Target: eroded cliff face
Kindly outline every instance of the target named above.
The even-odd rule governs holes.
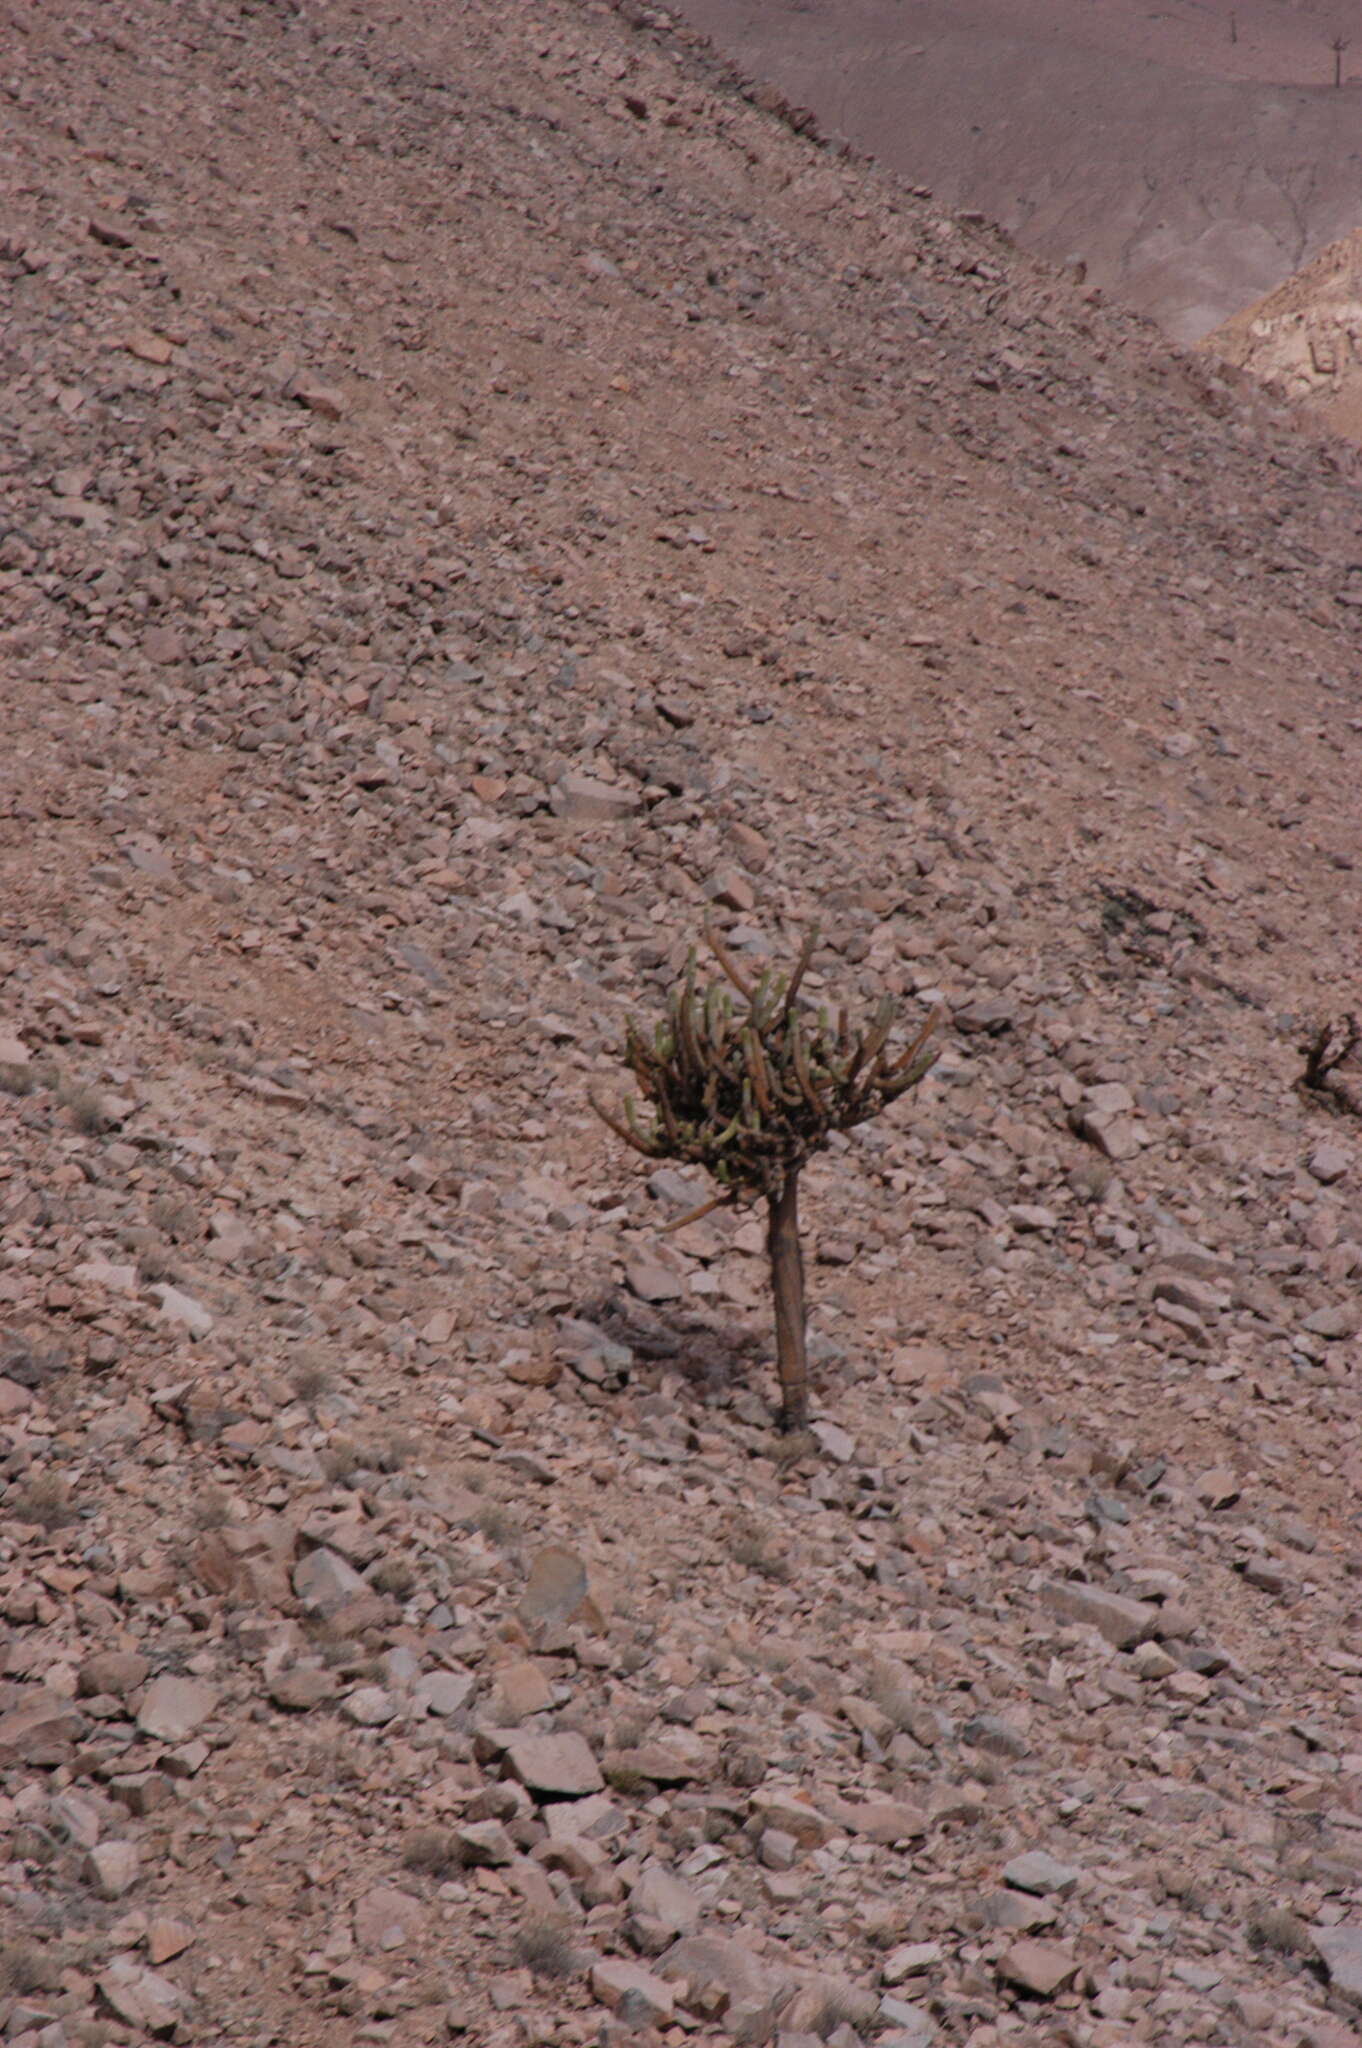
[[[1281,403],[875,169],[817,145],[660,14],[568,4],[60,0],[7,18],[0,392],[0,2031],[21,2048],[157,2040],[656,2048],[823,2035],[832,2043],[1339,2044],[1353,2035],[1359,1919],[1358,1128],[1345,1091],[1302,1092],[1303,1044],[1359,1004],[1357,490],[1350,451],[1302,435]],[[617,1090],[624,1018],[656,1009],[709,921],[745,969],[788,957],[816,919],[810,1001],[947,1010],[942,1060],[913,1103],[821,1156],[803,1179],[814,1389],[812,1440],[779,1443],[761,1221],[726,1210],[666,1235],[702,1191],[637,1169],[586,1101]]]
[[[1215,331],[1206,341],[1206,350],[1272,384],[1301,407],[1316,428],[1362,441],[1362,232],[1331,245],[1283,286]]]

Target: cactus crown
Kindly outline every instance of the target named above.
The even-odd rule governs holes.
[[[666,1016],[650,1030],[632,1018],[627,1025],[624,1054],[645,1108],[631,1095],[620,1115],[592,1099],[594,1109],[620,1138],[648,1157],[700,1164],[719,1182],[723,1201],[775,1196],[830,1135],[869,1120],[919,1083],[938,1057],[928,1042],[940,1019],[935,1011],[903,1051],[888,1048],[898,1005],[887,995],[859,1030],[852,1032],[843,1008],[834,1022],[825,1008],[813,1013],[796,1001],[818,937],[816,926],[808,934],[788,977],[767,970],[753,982],[740,971],[711,929],[704,934],[724,979],[701,982],[695,950],[669,998]]]

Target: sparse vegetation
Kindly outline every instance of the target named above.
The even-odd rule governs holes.
[[[462,1866],[462,1859],[455,1835],[448,1828],[432,1825],[415,1828],[406,1838],[403,1848],[403,1866],[409,1871],[441,1879]]]
[[[501,1549],[514,1548],[520,1534],[520,1528],[515,1516],[505,1504],[495,1500],[487,1500],[471,1519],[471,1527]]]
[[[1251,1948],[1287,1956],[1308,1956],[1314,1954],[1314,1945],[1308,1926],[1300,1917],[1285,1907],[1269,1902],[1263,1902],[1249,1911],[1245,1923],[1245,1934]]]
[[[6,1503],[7,1512],[17,1520],[52,1531],[68,1525],[78,1517],[68,1484],[56,1473],[40,1473],[13,1489]]]
[[[1299,1085],[1317,1099],[1322,1099],[1336,1109],[1362,1114],[1362,1017],[1354,1011],[1323,1021],[1303,1049],[1306,1063]]]
[[[834,1022],[825,1008],[813,1020],[797,1000],[817,943],[816,928],[808,934],[788,978],[767,970],[754,982],[745,977],[712,930],[705,935],[727,982],[699,983],[695,953],[670,998],[667,1017],[649,1032],[635,1019],[628,1024],[624,1053],[652,1120],[643,1122],[632,1096],[619,1114],[592,1098],[594,1109],[617,1135],[646,1157],[701,1165],[718,1183],[719,1193],[672,1229],[725,1204],[765,1199],[784,1430],[801,1433],[807,1427],[809,1398],[803,1265],[798,1216],[798,1185],[802,1167],[833,1133],[867,1122],[922,1081],[938,1054],[927,1045],[939,1019],[934,1012],[902,1051],[890,1054],[889,1039],[898,1013],[893,997],[885,996],[867,1023],[853,1033],[843,1008]]]
[[[67,1111],[74,1128],[83,1135],[94,1136],[102,1134],[107,1128],[108,1120],[102,1097],[94,1088],[81,1084],[64,1084],[59,1090],[59,1097]]]
[[[333,1382],[330,1370],[320,1359],[308,1358],[298,1364],[290,1376],[290,1383],[297,1398],[314,1409],[322,1397],[331,1390]]]
[[[66,1959],[54,1944],[16,1938],[0,1942],[0,1996],[23,1997],[57,1990]]]
[[[378,1592],[399,1599],[407,1599],[417,1585],[417,1574],[407,1559],[399,1555],[393,1555],[381,1561],[369,1574],[368,1583]]]
[[[514,1944],[516,1960],[520,1966],[527,1968],[537,1977],[560,1980],[574,1975],[579,1967],[577,1957],[569,1931],[560,1921],[546,1918],[534,1918],[526,1920],[517,1932]]]

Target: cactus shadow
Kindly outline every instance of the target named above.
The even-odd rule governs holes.
[[[571,1313],[601,1329],[613,1342],[626,1346],[634,1354],[637,1378],[647,1379],[649,1367],[681,1385],[702,1403],[745,1389],[760,1391],[770,1371],[770,1348],[764,1332],[727,1317],[709,1316],[678,1304],[646,1305],[619,1287],[598,1293],[578,1305]]]

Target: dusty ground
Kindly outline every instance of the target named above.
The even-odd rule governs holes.
[[[681,11],[757,77],[772,80],[795,103],[952,207],[976,210],[1052,261],[1085,264],[1089,281],[1151,317],[1178,340],[1193,342],[1274,288],[1362,219],[1362,157],[1357,140],[1362,54],[1355,9],[1337,0],[1175,0],[1154,10],[1121,0],[764,0],[686,0]],[[1341,40],[1341,89],[1334,90],[1334,40]]]
[[[1303,1044],[1359,1000],[1356,458],[1296,433],[1279,403],[1087,301],[1071,283],[780,125],[697,44],[639,8],[209,3],[7,9],[0,849],[0,1612],[0,2019],[7,2041],[634,2043],[1206,2043],[1339,2048],[1357,2039],[1362,1938],[1358,1124],[1340,1096],[1302,1093]],[[688,1192],[640,1170],[590,1115],[630,1007],[654,1008],[709,914],[749,963],[823,921],[812,995],[948,1007],[943,1061],[917,1102],[811,1168],[807,1200],[819,1449],[791,1458],[773,1434],[768,1316],[756,1220],[720,1215],[663,1239]]]

